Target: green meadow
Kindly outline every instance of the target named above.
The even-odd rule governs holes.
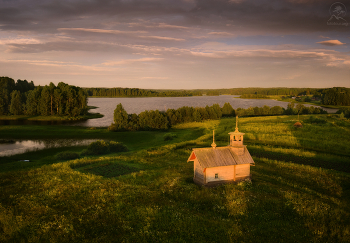
[[[212,142],[212,130],[215,130],[215,141],[218,146],[227,146],[229,133],[235,130],[235,119],[227,118],[219,120],[177,125],[168,131],[110,132],[104,128],[93,128],[58,126],[0,126],[1,139],[20,139],[71,138],[111,140],[124,143],[130,151],[91,156],[80,155],[78,159],[66,161],[57,159],[56,155],[63,151],[82,152],[86,147],[57,148],[0,158],[0,242],[294,242],[350,242],[350,122],[335,115],[300,115],[303,128],[296,128],[292,125],[298,120],[297,116],[280,116],[239,118],[239,130],[245,133],[244,142],[254,159],[256,165],[251,167],[252,180],[209,188],[197,186],[193,182],[193,162],[186,163],[193,147],[209,147]],[[30,159],[32,162],[21,162],[20,159]]]

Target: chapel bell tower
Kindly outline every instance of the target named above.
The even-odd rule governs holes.
[[[229,133],[230,137],[230,146],[237,147],[242,147],[243,145],[243,137],[245,133],[242,133],[238,131],[238,116],[236,116],[236,127],[234,132]]]

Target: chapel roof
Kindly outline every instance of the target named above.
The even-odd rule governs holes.
[[[247,164],[255,164],[246,146],[240,148],[229,146],[225,147],[207,148],[194,148],[187,162],[192,161],[197,157],[198,161],[203,168],[207,168],[214,167],[234,165]]]

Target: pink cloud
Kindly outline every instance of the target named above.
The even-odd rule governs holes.
[[[325,41],[317,42],[317,43],[324,45],[330,46],[343,45],[347,43],[343,43],[338,40],[329,40]]]

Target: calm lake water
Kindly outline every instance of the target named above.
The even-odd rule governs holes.
[[[73,146],[82,146],[87,145],[94,141],[96,141],[96,139],[87,139],[83,140],[71,139],[48,139],[44,140],[13,140],[9,141],[6,143],[1,143],[0,146],[0,157],[7,156],[24,153],[26,152],[33,151],[50,148],[64,147]]]
[[[227,101],[235,109],[239,108],[260,107],[266,105],[271,107],[276,106],[280,106],[287,109],[288,102],[285,102],[267,99],[244,99],[234,98],[240,96],[224,95],[219,96],[204,96],[182,97],[155,97],[133,98],[89,98],[88,103],[89,106],[94,106],[99,107],[89,111],[104,114],[104,118],[92,119],[87,121],[74,123],[73,125],[96,127],[105,127],[110,125],[113,121],[113,114],[114,110],[119,103],[121,103],[128,114],[134,113],[138,114],[146,110],[155,110],[164,111],[168,109],[177,109],[184,106],[197,107],[204,107],[208,104],[210,106],[217,103],[222,107]],[[328,112],[336,112],[330,108]]]

